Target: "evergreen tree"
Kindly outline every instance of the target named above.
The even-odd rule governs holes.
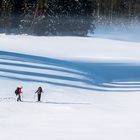
[[[92,1],[87,1],[87,2],[83,0],[68,0],[70,1],[65,0],[61,1],[55,0],[50,2],[49,3],[48,17],[49,19],[48,24],[49,28],[49,32],[54,35],[78,35],[83,36],[87,35],[89,29],[93,19],[92,12],[93,8],[91,7],[93,6]]]
[[[0,10],[1,8],[0,13],[0,24],[2,31],[2,32],[9,33],[10,33],[12,24],[12,14],[13,6],[11,1],[9,0],[3,0],[1,1],[1,5]]]
[[[29,2],[28,0],[24,0],[22,6],[22,14],[19,27],[20,31],[20,33],[34,34],[39,35],[44,35],[45,33],[45,29],[44,31],[45,25],[46,14],[47,8],[47,4],[45,0],[38,0],[35,2]]]
[[[94,25],[105,25],[109,27],[113,24],[123,24],[125,27],[125,23],[132,24],[132,23],[140,21],[140,0],[84,0],[0,0],[0,31],[7,33],[14,32],[15,29],[21,31],[19,32],[23,34],[46,35],[79,35],[83,36],[87,35],[88,31],[92,28],[94,29]]]

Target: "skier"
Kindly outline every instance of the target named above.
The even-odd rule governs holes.
[[[38,95],[38,102],[42,101],[41,100],[41,93],[43,92],[42,87],[38,87],[37,91],[35,93],[39,94]]]
[[[17,96],[17,101],[22,101],[21,99],[21,95],[22,91],[21,89],[24,87],[17,87],[16,91],[15,92],[18,97]]]

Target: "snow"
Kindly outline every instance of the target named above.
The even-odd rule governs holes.
[[[16,140],[69,140],[119,140],[139,140],[140,134],[140,93],[140,41],[133,41],[119,40],[115,38],[108,39],[102,36],[89,38],[75,37],[41,37],[5,35],[0,35],[0,117],[0,139],[5,140],[13,139]],[[23,86],[23,93],[22,98],[24,102],[16,102],[14,91],[17,86]],[[41,85],[44,91],[41,103],[36,102],[36,95],[34,94],[38,87]]]
[[[106,60],[118,60],[123,61],[128,60],[137,61],[140,59],[139,50],[139,43],[137,42],[130,42],[114,40],[98,38],[90,38],[70,37],[47,37],[49,38],[42,37],[38,37],[18,36],[20,37],[14,36],[9,36],[1,35],[0,38],[1,47],[1,51],[7,51],[7,48],[10,52],[14,52],[26,54],[33,54],[39,56],[43,56],[51,58],[74,60],[92,60],[92,59],[97,61],[97,60],[101,61]]]

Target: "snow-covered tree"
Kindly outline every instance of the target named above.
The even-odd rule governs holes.
[[[88,30],[89,30],[91,23],[93,19],[92,12],[93,8],[92,7],[92,1],[87,1],[87,2],[83,0],[65,0],[61,1],[55,0],[49,2],[48,17],[48,33],[50,33],[54,35],[76,35],[83,36],[87,35]],[[89,8],[90,7],[92,8]]]
[[[13,5],[11,1],[12,0],[3,0],[1,1],[0,14],[0,24],[1,28],[3,31],[1,32],[9,33],[11,29],[12,21],[12,15]]]
[[[23,33],[32,34],[40,35],[44,34],[44,30],[43,27],[45,27],[45,23],[47,7],[47,4],[45,0],[38,0],[35,2],[28,2],[28,0],[24,0],[22,6],[22,14],[19,27],[20,31],[20,33]]]

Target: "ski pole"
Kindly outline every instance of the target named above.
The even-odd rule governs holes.
[[[34,93],[34,102],[36,99],[36,93]]]
[[[42,103],[44,100],[44,93],[42,91]]]
[[[42,103],[44,100],[44,96],[45,98],[44,92],[42,92]]]
[[[23,91],[22,94],[22,101],[24,101]]]

